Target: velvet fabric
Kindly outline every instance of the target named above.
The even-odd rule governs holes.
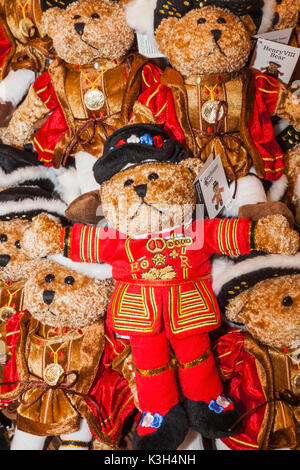
[[[199,155],[204,161],[214,152],[221,155],[226,174],[229,179],[233,179],[247,175],[253,162],[259,177],[273,181],[279,179],[283,172],[283,161],[282,152],[275,139],[271,119],[279,104],[278,81],[263,74],[257,74],[245,69],[238,73],[231,74],[209,75],[183,77],[176,71],[168,68],[163,72],[152,64],[147,64],[143,70],[143,92],[139,98],[139,102],[149,108],[154,116],[172,136],[179,138],[193,155]],[[229,110],[216,130],[212,124],[206,123],[202,116],[203,106],[212,98],[221,101],[226,101]],[[284,100],[280,99],[282,108]],[[175,118],[173,114],[175,109]]]
[[[107,138],[112,132],[128,123],[129,113],[137,97],[140,85],[139,70],[146,61],[141,56],[131,55],[120,61],[112,61],[97,60],[98,67],[96,71],[93,64],[80,67],[68,64],[57,58],[50,66],[47,72],[38,78],[33,87],[37,96],[45,105],[44,118],[52,110],[51,114],[34,138],[34,143],[39,156],[39,160],[44,162],[48,166],[58,167],[66,162],[67,157],[83,150],[98,158],[103,154],[103,146]],[[88,109],[84,103],[84,95],[92,87],[86,77],[92,82],[97,80],[97,87],[104,95],[105,101],[103,106],[96,113]],[[25,112],[31,112],[26,107]]]
[[[296,408],[281,402],[267,402],[275,398],[275,392],[284,389],[289,389],[295,393],[300,393],[293,387],[293,378],[299,372],[297,366],[290,361],[285,354],[276,351],[263,345],[254,339],[247,333],[237,330],[233,330],[217,340],[214,349],[217,365],[225,385],[225,389],[235,401],[243,414],[260,404],[266,403],[243,419],[241,426],[236,435],[223,440],[230,449],[237,450],[260,450],[286,448],[299,449],[300,440],[299,427],[299,412]]]
[[[0,51],[1,61],[0,78],[2,81],[11,70],[16,70],[21,68],[29,69],[38,72],[42,72],[46,69],[48,60],[54,57],[54,52],[51,39],[43,33],[43,29],[41,23],[42,12],[39,0],[30,0],[26,3],[15,0],[4,1],[0,9],[0,20],[1,40]]]

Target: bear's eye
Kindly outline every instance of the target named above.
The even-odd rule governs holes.
[[[1,234],[0,237],[0,241],[2,242],[6,242],[8,238],[6,234]]]
[[[158,179],[159,177],[157,173],[152,173],[148,176],[148,180],[150,181],[154,181]]]
[[[283,298],[282,303],[283,306],[285,307],[289,307],[293,305],[293,300],[290,296],[286,296],[288,297]]]
[[[19,240],[15,242],[15,247],[19,249],[21,248],[21,245]]]
[[[65,283],[65,284],[69,285],[73,285],[75,281],[74,277],[72,276],[67,276],[64,281]]]
[[[49,274],[45,276],[45,281],[48,283],[50,283],[54,281],[55,277],[53,274]]]
[[[81,16],[77,14],[77,15],[74,16],[73,19],[74,20],[80,19],[81,17]]]
[[[199,18],[197,22],[198,24],[202,24],[206,23],[206,19],[204,18]]]
[[[222,17],[220,17],[217,19],[217,23],[220,24],[226,24],[226,20]]]
[[[94,13],[90,16],[94,19],[99,19],[100,17],[101,16],[97,13]]]
[[[131,179],[129,179],[124,183],[124,187],[126,187],[130,186],[135,182]]]

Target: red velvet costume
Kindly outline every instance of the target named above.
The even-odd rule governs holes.
[[[173,348],[179,368],[179,380],[184,395],[194,401],[203,401],[208,403],[222,392],[222,385],[218,375],[210,348],[208,332],[217,328],[220,321],[219,309],[212,289],[210,257],[215,253],[227,255],[249,254],[253,247],[254,225],[247,219],[215,219],[197,221],[187,228],[179,227],[172,230],[137,238],[128,237],[114,230],[76,224],[71,228],[62,229],[61,246],[65,255],[78,262],[106,263],[111,264],[116,285],[108,311],[108,323],[116,333],[129,335],[136,369],[136,378],[140,408],[144,411],[164,414],[178,402],[179,397],[170,355],[168,340]]]

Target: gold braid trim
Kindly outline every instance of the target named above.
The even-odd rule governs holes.
[[[182,363],[175,358],[172,358],[167,365],[161,367],[156,369],[146,370],[139,369],[137,368],[136,370],[140,375],[145,376],[152,376],[161,374],[170,369],[173,368],[179,367],[183,369],[186,369],[194,367],[202,363],[208,359],[212,351],[208,350],[203,354],[203,355],[196,359],[192,361],[186,363]]]

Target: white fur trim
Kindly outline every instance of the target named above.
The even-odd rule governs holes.
[[[57,189],[58,182],[54,172],[51,168],[49,168],[42,166],[28,166],[19,168],[9,173],[5,173],[0,166],[0,187],[8,187],[12,186],[21,185],[26,181],[30,180],[47,179],[51,181],[56,189]]]
[[[264,33],[269,31],[272,27],[272,23],[275,11],[276,5],[276,1],[274,0],[265,0],[262,13],[263,13],[261,24],[259,28],[258,33]]]
[[[72,261],[71,259],[67,258],[60,254],[56,255],[52,255],[47,258],[70,269],[87,276],[93,278],[100,280],[111,279],[112,277],[112,269],[110,265],[104,264],[77,262]]]
[[[0,86],[0,100],[4,102],[11,102],[16,107],[21,101],[26,94],[28,90],[31,85],[35,80],[35,74],[30,70],[19,70],[15,71],[10,71],[8,75],[1,81]]]
[[[141,34],[146,34],[150,39],[154,39],[154,12],[157,4],[157,0],[133,0],[125,5],[125,9],[126,17],[128,25],[132,28],[137,32]]]
[[[266,194],[262,183],[256,176],[250,175],[246,176],[238,179],[236,196],[233,201],[231,206],[223,211],[223,215],[226,217],[237,217],[240,207],[249,204],[255,204],[261,202],[266,202],[267,200]],[[235,182],[232,182],[230,188],[232,195],[234,192],[235,186]]]
[[[94,177],[93,171],[93,167],[97,160],[95,157],[86,152],[80,151],[75,156],[75,163],[77,174],[79,187],[82,194],[98,189],[99,189],[99,185],[96,181]]]
[[[213,279],[213,289],[216,295],[219,294],[223,286],[232,280],[240,277],[249,273],[268,268],[293,269],[295,268],[300,269],[300,253],[293,256],[285,255],[273,255],[259,256],[245,260],[239,263],[235,263],[231,265],[226,269],[225,269]]]
[[[75,168],[70,168],[68,169],[62,168],[54,170],[59,184],[57,190],[64,202],[69,205],[75,199],[81,194],[80,189],[77,172]]]
[[[39,210],[46,213],[48,212],[57,214],[65,217],[66,204],[58,199],[51,199],[49,200],[41,197],[41,198],[30,199],[30,198],[19,201],[9,201],[0,203],[0,215],[3,216],[13,213],[21,213],[21,212],[25,214],[31,211]]]
[[[270,188],[267,195],[268,199],[268,201],[277,202],[281,200],[287,190],[288,186],[288,180],[287,175],[283,174],[280,179],[274,182]]]

